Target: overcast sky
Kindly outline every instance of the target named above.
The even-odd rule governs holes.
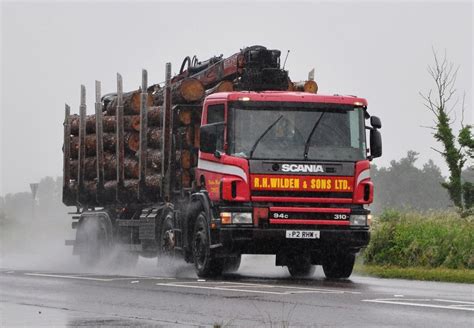
[[[460,96],[466,91],[466,122],[472,123],[473,63],[473,6],[471,1],[458,3],[422,2],[384,2],[380,3],[352,2],[323,3],[319,2],[197,2],[99,2],[74,3],[60,2],[25,3],[1,2],[1,75],[0,194],[29,190],[28,184],[47,176],[60,176],[62,172],[62,126],[65,102],[71,105],[74,112],[78,111],[80,84],[85,84],[88,91],[88,113],[93,111],[93,86],[96,79],[102,81],[104,93],[114,91],[116,71],[123,75],[125,90],[136,89],[140,83],[140,69],[148,68],[150,83],[163,82],[165,63],[170,61],[175,73],[185,56],[197,55],[201,60],[216,55],[230,56],[243,47],[258,44],[283,51],[291,50],[286,66],[293,80],[303,80],[314,66],[320,93],[357,95],[368,99],[370,113],[382,118],[383,128],[384,155],[374,163],[387,167],[391,160],[403,157],[409,149],[420,153],[419,166],[431,158],[447,174],[442,158],[430,148],[437,147],[429,131],[421,126],[432,125],[433,117],[423,106],[418,91],[427,91],[434,86],[426,71],[427,65],[433,62],[432,47],[442,54],[446,50],[450,60],[460,67],[456,86]]]

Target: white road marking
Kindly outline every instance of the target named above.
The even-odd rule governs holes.
[[[184,281],[186,282],[164,283],[158,283],[155,285],[162,286],[184,288],[228,291],[254,293],[280,295],[302,294],[307,293],[334,294],[341,294],[346,293],[345,291],[325,289],[319,289],[289,286],[279,285],[257,284],[249,283],[227,282],[207,282],[211,285],[199,284],[194,282]],[[267,289],[281,289],[282,291],[272,291]],[[258,290],[262,288],[267,290]],[[352,294],[356,292],[348,292]]]
[[[213,286],[215,287],[209,286],[204,286],[188,285],[184,285],[169,283],[157,283],[156,285],[160,286],[175,287],[187,288],[196,289],[202,289],[215,290],[228,291],[241,292],[252,293],[265,294],[282,295],[289,294],[289,292],[281,292],[263,291],[244,289],[238,289]]]
[[[100,278],[86,277],[81,276],[65,275],[48,274],[36,273],[25,273],[25,275],[30,276],[50,277],[55,278],[72,279],[83,280],[102,281],[111,281],[111,279]]]
[[[435,301],[442,302],[446,302],[457,303],[469,305],[474,305],[474,302],[464,301],[449,300],[441,299],[434,299]]]
[[[25,275],[32,276],[48,277],[55,278],[69,279],[84,280],[96,281],[107,282],[125,280],[132,280],[138,278],[150,280],[173,280],[176,278],[164,277],[142,276],[119,277],[113,278],[104,278],[94,277],[79,275],[66,275],[54,274],[34,273],[24,273]]]
[[[320,291],[336,293],[357,294],[361,294],[361,292],[347,291],[342,290],[326,289],[317,288],[305,287],[292,286],[282,285],[275,285],[265,284],[251,283],[229,282],[221,282],[224,283],[240,285],[245,285],[258,287],[279,288],[294,289],[299,290],[303,290]]]
[[[456,310],[469,311],[474,311],[474,308],[469,308],[472,304],[472,302],[467,302],[451,300],[424,299],[406,299],[402,300],[397,298],[398,299],[383,299],[361,300],[364,302],[401,305],[419,307],[435,308]],[[420,302],[434,302],[432,301],[445,302],[451,302],[457,304],[448,305],[444,305],[425,303],[417,303]]]
[[[129,282],[132,284],[140,283],[139,282],[138,280],[137,280]]]

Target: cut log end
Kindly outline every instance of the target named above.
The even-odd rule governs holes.
[[[182,98],[189,102],[194,102],[200,100],[203,96],[205,91],[203,85],[199,80],[193,79],[185,79],[181,84],[179,91],[181,94]]]

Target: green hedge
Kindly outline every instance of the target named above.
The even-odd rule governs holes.
[[[474,269],[474,217],[462,218],[456,213],[450,212],[419,213],[415,212],[403,212],[388,210],[373,219],[371,241],[364,253],[364,259],[366,264],[387,265],[392,265],[400,267],[417,267],[436,268],[441,267],[453,269]]]

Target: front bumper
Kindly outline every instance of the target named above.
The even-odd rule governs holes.
[[[351,229],[318,229],[314,227],[296,228],[290,227],[285,229],[281,228],[258,228],[250,227],[246,228],[240,227],[227,227],[218,229],[211,232],[213,244],[218,245],[219,253],[273,254],[280,252],[287,249],[297,250],[299,249],[304,250],[315,251],[329,249],[345,249],[357,251],[368,245],[370,238],[370,233],[368,228]],[[286,230],[320,230],[320,237],[317,239],[286,239]]]

